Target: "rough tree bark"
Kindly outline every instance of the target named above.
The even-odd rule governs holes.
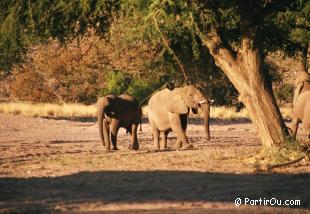
[[[264,147],[279,146],[289,134],[274,97],[270,81],[268,79],[262,67],[261,56],[259,50],[258,28],[254,25],[249,24],[247,17],[242,17],[246,22],[242,23],[241,30],[242,31],[241,46],[237,52],[225,46],[221,39],[220,35],[216,29],[212,33],[200,34],[200,36],[204,44],[208,48],[216,63],[228,77],[234,85],[240,94],[240,99],[245,105],[249,113],[249,115],[257,131],[262,143]],[[246,10],[251,11],[251,8],[242,8]],[[244,0],[243,2],[245,6],[248,3]]]

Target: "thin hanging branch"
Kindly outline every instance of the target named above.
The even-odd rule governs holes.
[[[155,25],[156,28],[160,34],[160,35],[162,38],[163,42],[166,47],[172,54],[177,63],[180,68],[180,69],[182,72],[186,83],[189,83],[189,79],[180,61],[175,53],[171,48],[169,45],[168,41],[166,39],[160,29],[158,25],[158,22],[155,16],[153,14],[153,18]]]
[[[299,158],[296,159],[285,163],[273,165],[268,168],[267,171],[269,171],[276,168],[287,166],[298,162],[301,161],[307,157],[309,158],[310,152],[310,148],[308,148],[305,152],[305,154]]]

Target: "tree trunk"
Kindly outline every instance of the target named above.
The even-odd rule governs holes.
[[[262,68],[260,56],[258,49],[254,44],[255,40],[245,35],[242,39],[242,44],[240,50],[235,54],[229,49],[224,47],[220,37],[214,32],[211,37],[202,37],[203,44],[207,46],[216,63],[225,73],[234,85],[240,94],[240,99],[245,105],[249,113],[249,115],[257,131],[263,145],[267,147],[280,145],[288,134],[288,132],[278,107],[275,100],[271,86]]]

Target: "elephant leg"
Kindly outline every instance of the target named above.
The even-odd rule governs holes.
[[[169,117],[172,130],[173,131],[176,133],[177,137],[177,139],[181,140],[182,144],[182,148],[190,148],[194,147],[190,144],[189,145],[188,139],[184,131],[181,123],[180,116],[179,114],[169,113]]]
[[[137,130],[138,124],[132,124],[131,129],[131,138],[130,149],[137,150],[139,149],[139,146],[137,138]]]
[[[293,113],[292,117],[291,128],[293,137],[296,138],[297,134],[298,127],[299,123],[299,120],[297,116]]]
[[[155,150],[159,150],[160,149],[159,142],[159,131],[152,120],[153,119],[149,119],[149,120],[151,127],[153,138],[154,144],[154,148]]]
[[[176,148],[178,149],[182,147],[182,140],[178,138],[177,137],[176,144]]]
[[[306,111],[304,114],[303,121],[302,120],[303,127],[303,131],[306,136],[308,139],[309,141],[310,139],[310,111]],[[309,107],[308,109],[310,109]],[[310,144],[310,141],[309,142]]]
[[[164,149],[167,148],[167,138],[168,132],[166,131],[162,132],[161,134],[160,149]]]
[[[110,125],[108,120],[104,118],[103,121],[103,134],[104,138],[103,145],[104,146],[106,150],[110,150],[110,129],[109,125]]]
[[[112,150],[118,150],[117,145],[117,135],[119,128],[119,121],[117,120],[112,120],[110,127],[111,138],[112,146]]]
[[[156,129],[155,129],[152,131],[153,133],[154,146],[155,150],[159,150],[160,149],[159,140],[159,131]]]
[[[187,114],[185,115],[180,115],[180,119],[182,127],[182,128],[184,131],[185,132],[187,128],[187,116],[188,118]]]
[[[180,118],[182,128],[184,132],[185,133],[186,133],[187,125],[187,115],[181,115]],[[182,140],[179,138],[177,138],[176,143],[176,148],[182,148]]]

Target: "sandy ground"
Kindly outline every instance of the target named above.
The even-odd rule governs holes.
[[[15,212],[41,213],[70,212],[145,213],[218,213],[230,212],[247,213],[310,213],[310,164],[306,160],[270,173],[258,172],[255,166],[247,164],[246,159],[260,152],[260,142],[250,122],[231,122],[211,121],[211,141],[205,141],[201,119],[191,119],[187,132],[190,141],[195,147],[191,150],[174,150],[174,144],[176,139],[174,134],[170,133],[168,143],[169,149],[159,152],[153,150],[150,128],[147,123],[143,124],[143,133],[139,133],[140,151],[131,151],[127,149],[129,139],[124,130],[120,131],[118,139],[119,151],[111,152],[105,152],[99,141],[99,136],[96,122],[92,120],[59,120],[44,118],[35,118],[0,114],[0,213]],[[237,208],[234,204],[235,198],[265,200],[274,198],[278,200],[300,200],[301,205],[293,206],[258,206],[242,205]]]

